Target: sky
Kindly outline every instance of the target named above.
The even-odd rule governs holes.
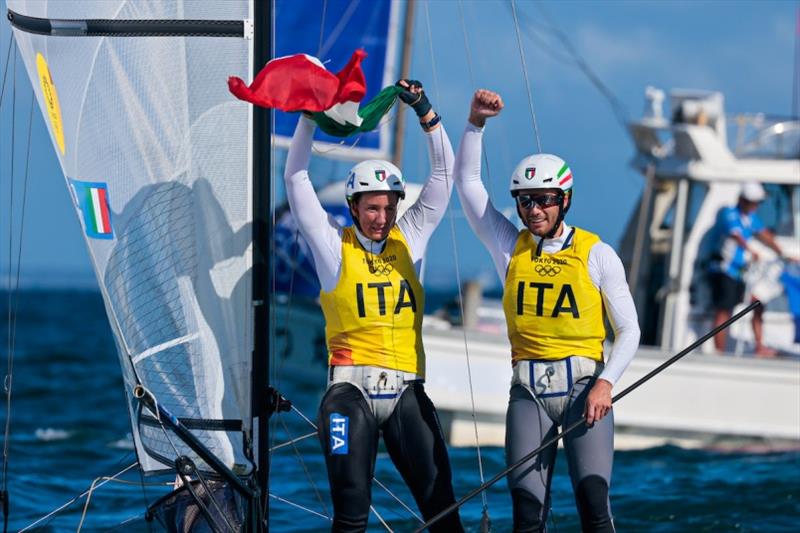
[[[600,1],[540,2],[518,1],[516,6],[534,112],[543,150],[560,155],[570,164],[575,178],[574,204],[567,221],[598,233],[603,239],[616,247],[637,202],[644,180],[630,166],[634,146],[608,101],[580,68],[562,41],[554,37],[553,27],[562,33],[574,52],[620,103],[629,120],[640,117],[644,109],[644,91],[648,84],[662,89],[689,88],[722,91],[727,113],[756,112],[786,116],[792,113],[793,78],[799,3],[795,2],[745,1]],[[490,172],[483,177],[498,208],[513,209],[507,187],[511,171],[519,160],[537,150],[525,79],[510,3],[489,0],[456,2],[443,0],[417,4],[412,51],[411,76],[422,81],[456,149],[462,134],[472,93],[477,87],[499,91],[507,105],[501,115],[488,123],[485,136]],[[30,84],[20,60],[16,62],[16,85],[12,58],[0,117],[0,236],[0,273],[16,270],[17,257],[21,257],[22,279],[33,284],[92,286],[93,276],[77,216],[73,210],[53,148],[38,106],[33,110],[28,185],[24,190],[25,157],[16,157],[12,183],[9,155],[13,141],[17,155],[24,152],[31,97]],[[447,216],[429,245],[426,269],[426,286],[451,289],[455,284],[454,267],[458,266],[459,280],[480,279],[488,288],[498,283],[491,259],[469,229],[453,194],[452,217]],[[421,181],[428,173],[427,153],[423,139],[410,114],[402,169],[410,181]],[[5,16],[0,24],[0,65],[5,69],[10,30]],[[25,222],[19,230],[23,189],[26,195]],[[345,177],[349,164],[328,173]],[[12,141],[11,122],[17,123],[18,133]],[[5,274],[0,286],[8,285]]]

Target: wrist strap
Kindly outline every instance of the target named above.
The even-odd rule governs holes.
[[[441,120],[441,116],[437,113],[435,111],[435,114],[433,118],[429,121],[428,122],[424,122],[420,121],[420,125],[425,129],[428,130],[432,128],[438,124]]]

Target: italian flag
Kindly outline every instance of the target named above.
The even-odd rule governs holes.
[[[305,54],[296,54],[271,60],[258,74],[249,87],[238,77],[230,77],[228,83],[230,92],[239,99],[264,107],[277,109],[288,112],[306,111],[311,113],[313,119],[324,132],[337,137],[346,137],[358,132],[371,131],[377,127],[381,119],[391,108],[402,89],[392,86],[384,89],[364,106],[359,106],[366,93],[366,83],[361,64],[367,53],[359,49],[354,52],[345,67],[336,74],[329,72],[318,58]]]
[[[107,183],[87,182],[75,180],[70,180],[74,192],[76,203],[82,215],[86,235],[92,238],[107,239],[113,239],[113,230],[111,218],[110,204]]]

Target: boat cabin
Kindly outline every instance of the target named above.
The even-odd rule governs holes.
[[[758,215],[773,233],[785,256],[800,259],[800,121],[758,114],[726,116],[722,93],[693,90],[673,90],[670,94],[668,115],[663,112],[664,91],[648,86],[644,116],[628,125],[636,150],[631,165],[644,175],[645,182],[638,208],[631,217],[621,245],[621,254],[639,313],[642,330],[642,345],[660,346],[664,350],[680,349],[712,329],[713,314],[707,272],[710,257],[716,245],[711,232],[720,209],[736,204],[743,183],[760,182],[768,196],[759,206]],[[744,277],[746,285],[745,301],[749,303],[751,294],[757,293],[766,306],[764,317],[764,338],[767,344],[785,354],[800,355],[800,349],[795,342],[795,325],[780,277],[787,265],[770,249],[755,241],[758,260],[753,262]],[[731,326],[726,352],[745,353],[752,349],[752,330],[749,317]],[[702,349],[713,352],[713,343],[707,342]]]

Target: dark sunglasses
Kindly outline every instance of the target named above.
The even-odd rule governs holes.
[[[527,195],[520,195],[516,197],[520,207],[524,209],[531,209],[536,203],[541,209],[561,205],[563,196],[555,193],[551,193],[547,194]]]

